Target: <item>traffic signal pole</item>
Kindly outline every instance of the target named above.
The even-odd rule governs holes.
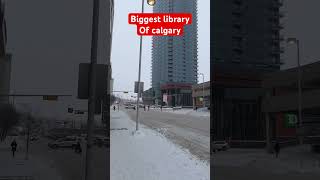
[[[96,88],[96,75],[97,53],[98,32],[99,18],[99,0],[93,0],[93,6],[92,27],[91,52],[91,57],[90,78],[89,92],[88,105],[88,110],[87,131],[87,145],[86,150],[85,171],[85,180],[93,180],[93,161],[92,157],[93,153],[92,150],[93,144],[93,140],[94,120],[95,112],[96,92],[95,94]]]

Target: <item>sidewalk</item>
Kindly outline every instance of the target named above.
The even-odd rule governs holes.
[[[299,146],[295,147],[291,147],[285,148],[280,151],[279,158],[275,158],[275,154],[267,154],[264,149],[231,149],[225,152],[218,152],[211,157],[214,159],[214,165],[217,167],[230,167],[249,168],[253,168],[270,173],[281,174],[295,173],[299,174],[308,173],[317,173],[320,177],[320,155],[312,153],[308,147],[309,146]]]
[[[161,134],[153,130],[147,128],[141,124],[139,126],[139,131],[135,133],[135,123],[123,112],[113,112],[112,110],[111,115],[110,129],[115,129],[110,132],[111,140],[111,148],[110,153],[111,160],[110,162],[111,166],[110,168],[111,180],[139,180],[143,179],[154,180],[162,180],[166,179],[171,180],[179,180],[183,179],[194,180],[210,180],[210,165],[195,158],[186,150],[180,148],[168,140]]]
[[[0,179],[6,177],[28,177],[33,180],[44,180],[42,179],[51,180],[61,180],[61,177],[58,176],[56,171],[49,167],[49,163],[44,161],[33,155],[29,155],[29,160],[25,160],[25,145],[24,141],[22,137],[16,137],[17,145],[18,143],[18,148],[14,158],[12,157],[12,153],[10,147],[10,145],[13,139],[12,137],[7,137],[5,141],[0,143]]]

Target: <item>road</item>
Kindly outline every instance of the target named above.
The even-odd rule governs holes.
[[[178,145],[190,151],[194,155],[202,160],[210,162],[210,117],[198,117],[189,115],[169,113],[167,112],[161,112],[157,110],[150,109],[150,111],[146,111],[142,108],[140,112],[140,117],[139,119],[141,123],[151,128],[163,133],[167,137],[173,142]],[[135,121],[136,113],[134,110],[122,109],[128,114],[131,119]]]

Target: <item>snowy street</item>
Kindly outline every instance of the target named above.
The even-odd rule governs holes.
[[[125,112],[111,111],[111,120],[110,124],[111,128],[111,135],[110,165],[111,163],[110,171],[112,180],[140,180],[144,179],[153,180],[179,180],[183,179],[194,180],[210,180],[210,167],[209,163],[205,161],[201,161],[186,149],[181,148],[167,139],[163,134],[147,127],[141,124],[138,133],[135,133],[135,122],[131,120]]]
[[[162,113],[159,109],[150,109],[150,111],[144,111],[143,108],[140,111],[140,122],[150,128],[161,132],[171,141],[185,149],[188,149],[192,154],[196,156],[202,160],[209,162],[210,158],[210,117],[202,112],[193,112],[191,116],[190,110],[174,110],[163,109]],[[136,111],[132,110],[124,110],[134,122],[135,121]]]

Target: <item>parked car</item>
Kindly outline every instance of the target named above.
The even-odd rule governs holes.
[[[225,141],[216,141],[212,143],[214,144],[213,145],[212,149],[213,147],[213,152],[220,151],[225,151],[229,149],[230,148],[229,144]]]
[[[66,136],[68,137],[58,139],[58,140],[48,143],[48,146],[53,149],[62,148],[75,148],[76,145],[78,141],[82,141],[81,138],[74,136]]]
[[[125,108],[128,109],[135,109],[135,106],[133,105],[126,105]]]

